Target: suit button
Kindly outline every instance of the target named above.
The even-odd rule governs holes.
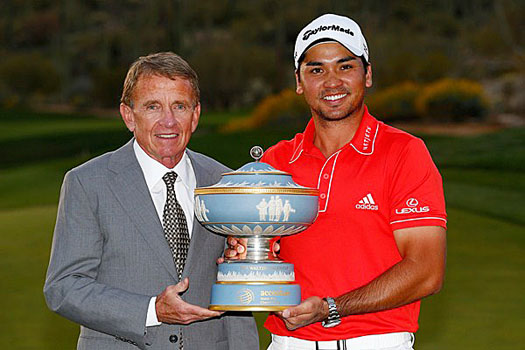
[[[169,337],[169,341],[172,343],[176,343],[178,340],[178,336],[176,335],[170,335]]]

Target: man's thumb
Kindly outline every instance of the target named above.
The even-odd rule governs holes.
[[[181,293],[187,290],[189,286],[189,279],[190,278],[186,277],[184,279],[175,285],[177,293]]]

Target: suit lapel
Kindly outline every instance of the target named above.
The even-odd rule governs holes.
[[[184,276],[189,276],[192,271],[202,258],[202,254],[208,251],[206,248],[206,242],[212,233],[201,226],[196,217],[194,217],[193,224],[192,233],[187,260],[184,271]],[[188,150],[187,152],[194,170],[196,178],[197,187],[207,186],[212,184],[213,179],[210,173],[210,170],[202,166],[197,160],[193,152]]]
[[[154,252],[153,256],[157,257],[173,277],[178,280],[172,254],[164,235],[163,229],[148,189],[142,171],[133,151],[133,141],[129,141],[126,145],[115,152],[110,161],[109,167],[116,175],[109,180],[112,189],[117,199],[128,214],[131,220],[136,226],[138,230],[147,243]]]

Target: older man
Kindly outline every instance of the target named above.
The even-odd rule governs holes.
[[[229,349],[258,349],[258,338],[253,316],[240,314],[230,315],[208,310],[211,289],[216,277],[215,259],[223,250],[224,238],[208,233],[194,218],[193,190],[197,186],[206,186],[217,182],[227,168],[214,160],[185,148],[198,123],[201,109],[197,76],[188,64],[177,55],[167,52],[141,57],[131,66],[125,80],[120,109],[125,124],[134,135],[132,140],[117,150],[91,160],[67,173],[62,187],[50,261],[44,291],[48,305],[52,310],[81,325],[78,349],[184,349],[188,350]]]

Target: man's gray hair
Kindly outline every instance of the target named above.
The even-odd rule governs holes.
[[[178,55],[172,52],[161,52],[139,57],[130,67],[125,78],[121,99],[121,103],[133,108],[133,104],[132,97],[138,81],[140,77],[144,76],[157,75],[171,79],[180,78],[188,80],[193,90],[195,106],[200,100],[200,92],[199,88],[198,77],[196,73],[187,62]]]

